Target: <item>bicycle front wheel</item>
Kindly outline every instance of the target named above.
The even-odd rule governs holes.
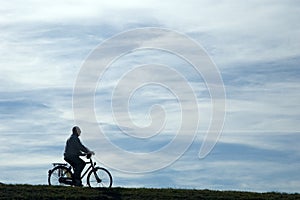
[[[65,184],[59,181],[60,178],[67,178],[71,180],[72,180],[72,174],[69,168],[62,166],[56,166],[56,167],[49,171],[48,178],[48,184],[51,185],[58,185],[65,186],[69,184]]]
[[[98,167],[97,167],[93,169],[95,170],[91,170],[88,175],[87,179],[87,183],[89,187],[98,188],[110,188],[112,185],[112,181],[113,183],[112,177],[109,171],[104,168]]]

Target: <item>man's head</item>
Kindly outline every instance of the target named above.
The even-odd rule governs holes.
[[[80,136],[81,132],[80,128],[78,126],[74,126],[72,129],[73,134],[78,134],[76,135]]]

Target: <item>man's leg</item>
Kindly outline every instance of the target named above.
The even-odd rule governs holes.
[[[74,185],[79,186],[83,185],[82,184],[81,179],[81,173],[84,168],[86,164],[83,160],[76,156],[75,158],[75,156],[71,158],[65,158],[66,161],[72,166],[74,170],[74,174],[73,179]]]
[[[76,160],[75,163],[76,161],[76,166],[74,171],[75,179],[75,185],[78,186],[82,186],[81,177],[81,173],[85,166],[85,162],[80,158],[78,156]]]
[[[78,157],[77,157],[73,160],[76,166],[74,168],[74,172],[75,184],[76,186],[80,186],[82,185],[81,178],[81,173],[84,168],[86,164],[83,160]]]

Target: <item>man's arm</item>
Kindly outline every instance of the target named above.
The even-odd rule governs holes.
[[[80,138],[76,138],[75,143],[76,141],[76,147],[81,151],[87,153],[91,152],[90,151],[88,148],[83,145],[79,139]]]

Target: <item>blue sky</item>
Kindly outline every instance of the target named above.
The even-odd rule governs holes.
[[[136,125],[145,126],[149,124],[149,105],[160,104],[164,106],[166,117],[165,131],[147,139],[137,139],[124,134],[119,130],[131,128],[118,126],[110,114],[110,101],[109,96],[120,75],[133,66],[151,63],[169,64],[184,75],[194,88],[198,103],[200,122],[198,132],[191,145],[183,155],[173,163],[154,172],[135,174],[112,168],[109,163],[103,163],[102,157],[109,157],[113,163],[119,162],[111,152],[98,151],[102,141],[95,140],[98,134],[83,130],[82,141],[88,146],[96,151],[98,161],[111,170],[115,180],[115,186],[128,187],[162,187],[234,190],[300,192],[300,153],[298,144],[300,139],[300,106],[299,101],[300,79],[300,26],[298,22],[300,15],[300,4],[296,1],[265,0],[261,1],[168,1],[74,1],[1,1],[0,0],[0,128],[1,140],[0,182],[12,183],[46,184],[48,170],[53,162],[61,161],[65,142],[74,123],[72,103],[73,89],[78,75],[85,59],[100,43],[119,33],[135,28],[154,27],[165,28],[183,33],[201,45],[217,66],[223,79],[226,92],[226,116],[223,131],[214,149],[203,159],[198,158],[199,150],[210,122],[211,112],[210,95],[202,78],[195,75],[186,62],[165,52],[151,51],[138,51],[124,56],[115,62],[102,80],[103,85],[97,87],[95,110],[99,124],[113,143],[127,151],[147,153],[158,149],[171,142],[181,117],[177,115],[180,109],[173,95],[165,89],[154,86],[142,88],[133,95],[129,105],[131,116]],[[147,165],[151,167],[154,163],[147,163],[143,160],[134,162],[128,158],[127,162],[121,164],[128,168]],[[148,70],[145,76],[167,78],[164,71]]]

